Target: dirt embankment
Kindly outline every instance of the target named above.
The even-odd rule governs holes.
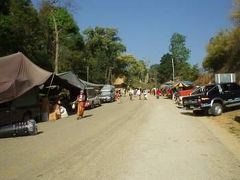
[[[240,143],[240,121],[236,121],[236,116],[240,116],[240,110],[239,108],[237,109],[230,109],[226,112],[224,113],[220,116],[210,116],[210,119],[214,120],[217,123],[223,128],[230,132],[231,134],[237,138]]]

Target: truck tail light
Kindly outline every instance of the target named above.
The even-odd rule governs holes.
[[[205,98],[201,98],[202,101],[205,101],[210,99],[206,97]]]

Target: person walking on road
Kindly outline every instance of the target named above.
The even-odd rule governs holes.
[[[148,90],[146,88],[143,92],[144,98],[144,100],[148,100]]]
[[[130,89],[129,94],[130,100],[133,100],[133,93],[134,95],[133,89]]]
[[[156,90],[156,96],[158,100],[160,95],[161,97],[161,92],[159,88]]]
[[[115,93],[115,100],[119,103],[120,103],[120,99],[121,95],[120,90],[117,90]]]
[[[78,105],[77,110],[77,119],[83,118],[85,108],[85,104],[87,99],[86,94],[84,90],[81,90],[79,96],[78,94],[77,101],[76,99]]]
[[[137,93],[137,95],[140,101],[141,99],[141,91],[142,90],[138,89],[136,95]]]

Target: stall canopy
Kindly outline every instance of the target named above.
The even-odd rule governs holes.
[[[174,86],[176,88],[181,88],[188,87],[193,85],[193,83],[189,81],[179,81],[175,83]]]
[[[14,54],[0,58],[0,103],[6,102],[15,99],[34,87],[42,84],[53,74],[39,67],[30,61],[25,55],[20,52],[18,53]]]
[[[79,79],[85,86],[86,87],[100,88],[101,88],[105,85],[103,84],[97,84],[85,81],[81,79]]]
[[[125,82],[126,78],[124,77],[117,77],[117,78],[114,82],[114,86],[117,88],[122,88],[127,87],[127,84]]]
[[[72,71],[67,71],[69,72],[64,72],[56,75],[62,79],[66,80],[68,83],[80,89],[84,89],[85,88],[85,84],[81,82],[78,78]]]

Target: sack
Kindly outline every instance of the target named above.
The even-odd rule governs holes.
[[[76,107],[75,103],[72,104],[72,109],[75,109]]]

